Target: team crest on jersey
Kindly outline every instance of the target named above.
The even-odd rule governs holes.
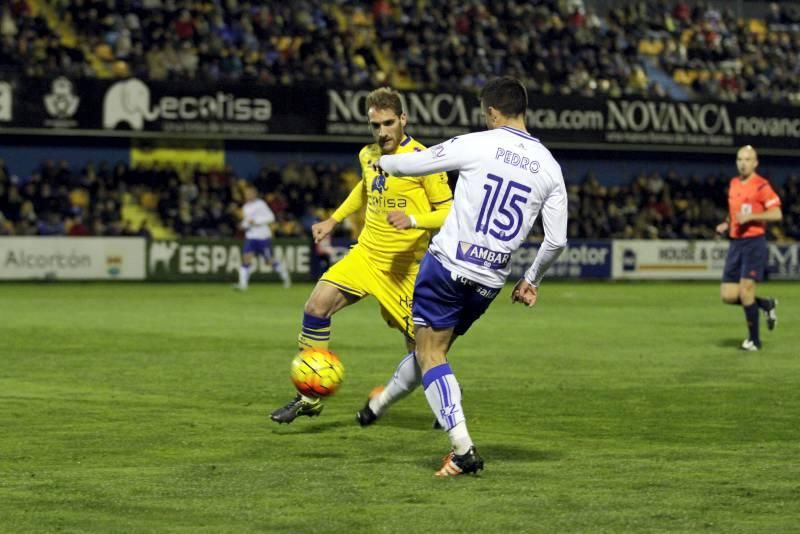
[[[381,194],[388,190],[386,183],[386,177],[382,174],[378,174],[373,180],[371,186],[371,191],[376,191]]]

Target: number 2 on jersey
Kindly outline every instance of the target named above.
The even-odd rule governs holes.
[[[489,234],[502,241],[510,241],[519,233],[523,220],[522,206],[527,202],[527,195],[532,189],[523,184],[489,173],[487,176],[488,182],[483,185],[485,193],[481,206],[475,230],[484,234]],[[495,211],[498,199],[502,190],[502,197]]]

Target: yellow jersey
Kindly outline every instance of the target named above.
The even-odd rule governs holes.
[[[446,173],[438,173],[425,176],[409,178],[386,177],[375,172],[372,167],[382,155],[378,144],[371,144],[364,147],[358,155],[363,177],[347,200],[332,216],[339,221],[366,203],[365,225],[358,239],[358,244],[369,252],[370,259],[383,271],[404,272],[419,262],[427,249],[430,239],[429,229],[435,229],[441,226],[453,199]],[[428,220],[424,215],[437,210],[436,224],[418,224],[417,228],[398,230],[386,221],[389,211],[399,211]],[[424,146],[407,135],[394,153],[398,154],[425,150]],[[354,198],[358,188],[361,188],[361,204]]]

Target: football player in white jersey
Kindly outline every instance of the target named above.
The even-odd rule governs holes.
[[[257,255],[272,263],[273,268],[279,275],[285,287],[289,287],[291,283],[289,272],[285,265],[274,257],[272,247],[272,233],[269,225],[275,221],[275,215],[263,199],[259,198],[257,189],[252,185],[247,185],[244,190],[245,202],[242,209],[243,219],[240,226],[245,232],[245,239],[242,251],[241,265],[239,271],[239,282],[234,288],[243,291],[247,289],[250,276],[255,266],[254,261]]]
[[[561,168],[547,148],[526,131],[524,119],[528,104],[525,87],[515,78],[503,77],[488,82],[481,93],[481,105],[488,130],[456,137],[418,153],[381,156],[378,166],[390,176],[414,176],[443,171],[460,171],[452,208],[422,261],[414,290],[412,312],[416,335],[416,359],[421,369],[426,398],[440,425],[448,432],[453,447],[436,475],[444,477],[476,472],[484,467],[468,432],[462,407],[460,387],[447,361],[447,353],[455,338],[464,334],[485,311],[500,291],[510,273],[509,259],[525,240],[538,215],[542,214],[545,237],[534,262],[514,287],[511,298],[530,307],[536,303],[538,287],[545,272],[565,248],[567,231],[567,195]],[[359,422],[378,419],[395,399],[371,398],[358,415]]]

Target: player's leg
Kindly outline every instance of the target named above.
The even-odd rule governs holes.
[[[330,340],[331,322],[331,317],[342,308],[359,300],[369,294],[368,285],[363,274],[369,269],[365,265],[367,259],[357,244],[345,257],[324,273],[316,285],[305,305],[301,331],[298,336],[298,350],[313,347],[327,348]]]
[[[414,347],[408,347],[408,352],[400,361],[394,373],[385,386],[378,386],[371,391],[364,407],[356,413],[356,420],[362,426],[369,426],[385,413],[391,405],[406,397],[421,384],[421,371],[416,359]]]
[[[762,281],[768,265],[769,251],[767,242],[765,237],[754,238],[749,245],[749,251],[744,260],[745,265],[743,271],[747,273],[756,283]],[[776,327],[777,323],[777,299],[770,297],[760,297],[756,294],[754,294],[755,303],[760,311],[764,312],[767,326],[770,331]],[[753,289],[757,294],[757,289]]]
[[[331,316],[338,311],[356,300],[334,287],[319,281],[305,305],[301,332],[298,337],[298,348],[301,350],[309,348],[320,348],[327,349],[330,337]],[[319,415],[324,407],[320,398],[313,398],[297,393],[294,398],[285,405],[271,412],[270,417],[272,421],[279,423],[290,423],[299,416],[308,416],[313,417]]]
[[[264,250],[264,260],[271,262],[273,269],[279,276],[282,281],[284,289],[291,286],[291,278],[288,269],[285,264],[275,257],[271,239],[269,239]]]
[[[422,372],[422,382],[427,400],[442,429],[446,431],[451,443],[451,452],[445,457],[442,467],[436,472],[436,476],[445,477],[477,472],[483,469],[484,463],[477,451],[468,430],[465,416],[461,401],[461,387],[447,360],[447,349],[453,340],[454,328],[436,329],[429,326],[417,326],[417,347],[416,356]]]
[[[389,325],[401,331],[405,337],[407,353],[400,361],[394,373],[384,387],[376,387],[370,393],[366,405],[356,413],[357,422],[362,426],[368,426],[375,422],[390,406],[408,395],[421,384],[421,373],[414,354],[415,344],[413,337],[413,324],[411,320],[411,305],[417,268],[404,273],[380,272],[374,277],[370,292],[380,303],[382,316]]]
[[[760,307],[756,295],[756,285],[762,278],[767,265],[768,253],[766,239],[764,236],[742,240],[742,277],[739,283],[739,296],[743,307],[748,328],[748,339],[743,342],[742,348],[746,350],[757,350],[761,348],[761,344],[759,328],[759,318]],[[777,319],[774,308],[774,302],[765,305],[772,311],[774,319]],[[767,325],[774,328],[774,323]]]
[[[251,273],[255,266],[254,263],[255,256],[254,252],[250,250],[253,246],[251,240],[246,240],[243,250],[239,272],[239,276],[238,289],[243,291],[247,289]]]
[[[331,332],[331,317],[341,309],[357,301],[367,294],[359,283],[360,262],[361,258],[355,247],[348,255],[326,272],[316,285],[305,305],[301,329],[297,341],[299,350],[310,348],[328,348]],[[320,400],[298,394],[284,406],[273,411],[270,416],[273,421],[280,423],[290,423],[299,415],[316,416],[322,411],[322,404]]]
[[[720,288],[720,296],[723,303],[731,305],[741,305],[740,296],[739,283],[741,276],[742,269],[741,262],[740,240],[731,240],[729,246],[723,271],[722,282]]]
[[[496,294],[487,299],[475,300],[475,286],[454,278],[433,256],[427,255],[422,262],[415,286],[413,305],[413,316],[416,338],[416,357],[422,373],[422,383],[428,403],[442,428],[447,432],[452,448],[436,476],[453,476],[465,473],[474,473],[483,468],[483,461],[478,454],[469,433],[461,400],[461,387],[447,360],[447,354],[455,335],[464,334],[474,320],[482,314]]]
[[[742,343],[742,348],[746,350],[758,350],[761,346],[761,342],[759,332],[759,308],[755,301],[755,291],[756,285],[755,280],[748,278],[741,278],[739,285],[739,296],[744,312],[748,330],[748,338]]]
[[[447,360],[447,350],[453,335],[453,328],[435,329],[429,326],[418,326],[417,331],[418,339],[417,343],[416,358],[422,374],[422,382],[428,402],[441,426],[450,434],[453,429],[459,425],[464,427],[450,437],[456,454],[464,454],[473,444],[466,429],[466,425],[461,403],[461,390],[457,380]]]
[[[758,350],[760,343],[758,339],[758,308],[754,303],[754,288],[750,287],[747,280],[746,267],[744,263],[746,252],[746,240],[739,239],[730,241],[723,273],[722,283],[720,287],[721,300],[726,304],[741,305],[744,312],[748,330],[748,337],[743,341],[741,348],[745,350]],[[757,339],[751,339],[754,334]],[[755,320],[752,318],[755,311]]]
[[[303,350],[307,348],[322,348],[327,349],[329,345],[331,329],[331,317],[341,309],[359,300],[359,296],[347,293],[340,289],[320,280],[315,286],[305,304],[301,329],[298,338],[298,350]]]
[[[739,293],[740,295],[739,283],[723,282],[720,287],[720,293],[721,299],[723,303],[733,305],[737,305],[741,304]]]
[[[756,296],[756,302],[765,315],[768,330],[774,330],[777,325],[778,318],[777,313],[778,299],[773,297],[760,297]]]

